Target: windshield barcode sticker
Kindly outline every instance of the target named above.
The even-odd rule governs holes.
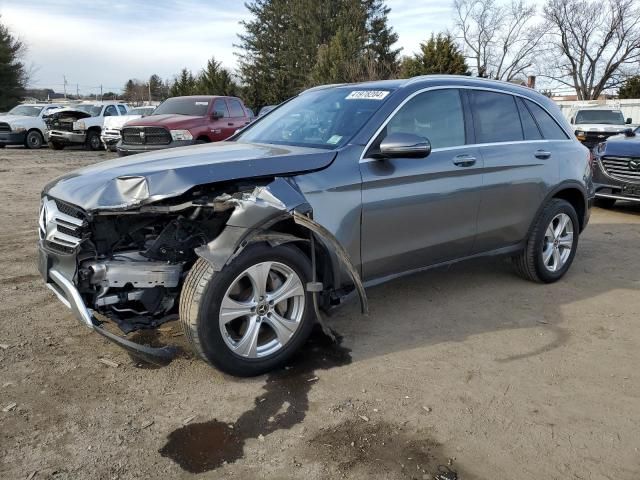
[[[195,105],[201,105],[203,106],[208,105],[208,102],[198,101],[197,102],[196,100]]]
[[[349,95],[344,99],[351,100],[383,100],[389,93],[389,91],[369,90],[361,90],[357,91],[353,91],[349,93]]]

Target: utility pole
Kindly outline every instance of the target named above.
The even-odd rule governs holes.
[[[149,103],[150,105],[151,103],[151,90],[150,81],[149,79],[148,86]]]
[[[103,99],[103,86],[101,83],[100,88],[100,101],[104,100]]]
[[[79,98],[79,84],[76,84],[76,96],[78,100]]]
[[[67,83],[66,76],[63,75],[63,80],[64,96],[65,100],[67,97],[66,87]]]

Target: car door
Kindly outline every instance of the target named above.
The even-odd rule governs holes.
[[[507,93],[478,90],[469,90],[469,102],[474,121],[474,130],[484,164],[484,172],[480,211],[478,217],[478,231],[473,252],[477,253],[495,250],[516,244],[525,238],[534,217],[547,192],[547,184],[557,182],[558,170],[554,161],[553,142],[546,141],[522,99]]]
[[[476,148],[467,141],[471,136],[470,119],[465,113],[465,98],[458,89],[436,89],[419,93],[409,100],[392,116],[360,163],[362,179],[362,205],[361,250],[363,278],[370,280],[391,275],[466,256],[471,251],[475,234],[482,179],[482,160]],[[367,156],[385,136],[392,133],[409,133],[429,139],[432,149],[426,158],[408,158],[374,159]]]
[[[233,131],[233,127],[229,125],[230,121],[228,108],[224,98],[218,98],[214,100],[209,121],[209,138],[213,141],[220,141],[225,139],[232,135]]]
[[[250,120],[243,108],[239,100],[232,98],[227,98],[227,106],[228,104],[230,118],[229,119],[229,124],[233,129],[233,134],[237,130],[241,129],[250,122]]]

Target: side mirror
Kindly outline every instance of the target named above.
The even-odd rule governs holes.
[[[632,122],[632,118],[627,118],[625,122],[627,124],[631,124]]]
[[[635,131],[631,128],[628,128],[623,131],[625,132],[623,132],[626,137],[635,137],[636,135]]]
[[[570,120],[570,124],[574,124],[575,122],[575,121],[574,117],[571,117]]]
[[[404,133],[392,133],[383,139],[379,148],[379,152],[376,156],[379,158],[423,158],[428,156],[431,151],[431,146],[429,141],[425,138],[417,135]]]
[[[213,120],[217,120],[224,117],[224,112],[220,111],[214,111],[211,116],[211,117]]]

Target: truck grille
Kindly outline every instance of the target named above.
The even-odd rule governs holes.
[[[0,123],[0,132],[10,132],[11,130],[11,129],[8,123]]]
[[[39,233],[40,237],[50,249],[65,254],[73,253],[84,237],[86,223],[84,213],[78,208],[55,199],[50,199],[44,198],[41,209],[39,220]]]
[[[607,174],[614,178],[625,181],[640,182],[640,157],[634,158],[617,157],[611,156],[606,156],[601,159],[601,165]]]
[[[122,129],[122,144],[145,145],[168,145],[171,141],[171,135],[167,129],[160,127],[126,127]]]

